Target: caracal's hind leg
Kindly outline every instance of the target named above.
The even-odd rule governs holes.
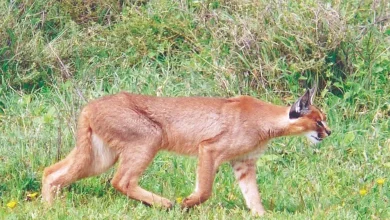
[[[119,191],[128,196],[129,198],[137,200],[149,205],[168,208],[172,208],[172,203],[167,199],[144,189],[138,185],[140,176],[150,163],[154,157],[156,155],[157,151],[156,147],[148,145],[138,145],[136,146],[132,146],[131,149],[127,149],[128,151],[122,152],[120,156],[120,163],[117,171],[112,181],[112,185]]]
[[[248,158],[250,159],[239,160],[231,162],[235,176],[237,180],[242,193],[245,199],[248,208],[255,214],[261,216],[265,214],[265,212],[261,202],[261,200],[256,181],[256,162],[257,158]]]
[[[110,168],[117,160],[117,155],[115,151],[104,144],[101,138],[94,134],[88,134],[85,138],[78,141],[78,146],[74,148],[70,154],[64,159],[49,167],[45,168],[42,183],[42,196],[43,200],[51,204],[55,196],[59,191],[62,188],[80,179],[87,177],[101,174]]]

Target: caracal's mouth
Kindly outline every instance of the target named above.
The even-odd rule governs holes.
[[[309,140],[311,143],[316,144],[322,141],[323,139],[324,138],[320,138],[318,133],[316,131],[312,131],[305,134],[305,135]]]
[[[321,140],[322,142],[323,138],[321,138],[311,135],[311,137],[312,137],[316,140],[320,142]]]

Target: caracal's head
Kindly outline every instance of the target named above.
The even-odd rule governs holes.
[[[291,121],[293,130],[295,134],[300,134],[304,135],[314,144],[318,143],[331,134],[331,131],[327,125],[326,120],[326,115],[319,109],[313,105],[312,105],[316,90],[316,85],[312,89],[308,89],[305,94],[298,99],[290,108],[289,117]]]

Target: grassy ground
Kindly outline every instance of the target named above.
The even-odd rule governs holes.
[[[309,145],[305,139],[298,137],[282,138],[272,142],[268,150],[258,162],[258,184],[269,219],[390,219],[390,121],[390,38],[389,18],[390,6],[387,1],[251,1],[123,1],[98,1],[90,3],[79,0],[50,1],[26,0],[22,1],[0,1],[0,219],[165,219],[169,218],[196,219],[247,219],[254,218],[247,209],[229,166],[223,165],[217,174],[212,198],[204,204],[187,212],[182,212],[177,204],[172,211],[151,208],[126,198],[114,190],[109,183],[114,169],[101,176],[82,180],[64,189],[60,199],[49,209],[40,202],[40,181],[43,169],[66,155],[73,146],[76,119],[81,106],[91,99],[123,90],[138,93],[169,96],[230,96],[247,94],[278,104],[292,104],[307,84],[318,81],[321,89],[315,101],[328,115],[332,136],[316,146]],[[160,153],[145,173],[141,185],[178,203],[194,189],[196,159]]]

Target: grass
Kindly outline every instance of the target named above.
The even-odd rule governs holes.
[[[88,4],[75,0],[53,1],[28,0],[24,1],[0,1],[0,144],[0,219],[172,219],[249,219],[254,218],[247,209],[229,166],[225,164],[220,169],[215,180],[212,198],[202,205],[185,213],[177,205],[170,211],[147,207],[116,192],[109,183],[115,168],[103,175],[79,181],[64,189],[59,200],[50,208],[44,206],[38,198],[29,198],[29,194],[40,191],[40,182],[43,169],[66,155],[74,145],[74,136],[78,111],[88,100],[123,90],[137,93],[170,96],[219,96],[223,97],[246,94],[277,104],[290,104],[304,91],[303,87],[317,81],[320,87],[316,102],[328,115],[328,123],[333,131],[332,136],[316,146],[310,146],[304,138],[297,137],[281,138],[272,142],[264,155],[258,160],[258,184],[267,213],[265,219],[390,219],[390,177],[390,76],[390,53],[389,4],[385,1],[279,1],[271,3],[267,1],[123,1],[121,5],[115,1],[98,1]],[[195,178],[196,159],[161,152],[142,177],[141,185],[150,190],[178,202],[193,191]],[[16,202],[14,209],[6,206],[12,201]]]

